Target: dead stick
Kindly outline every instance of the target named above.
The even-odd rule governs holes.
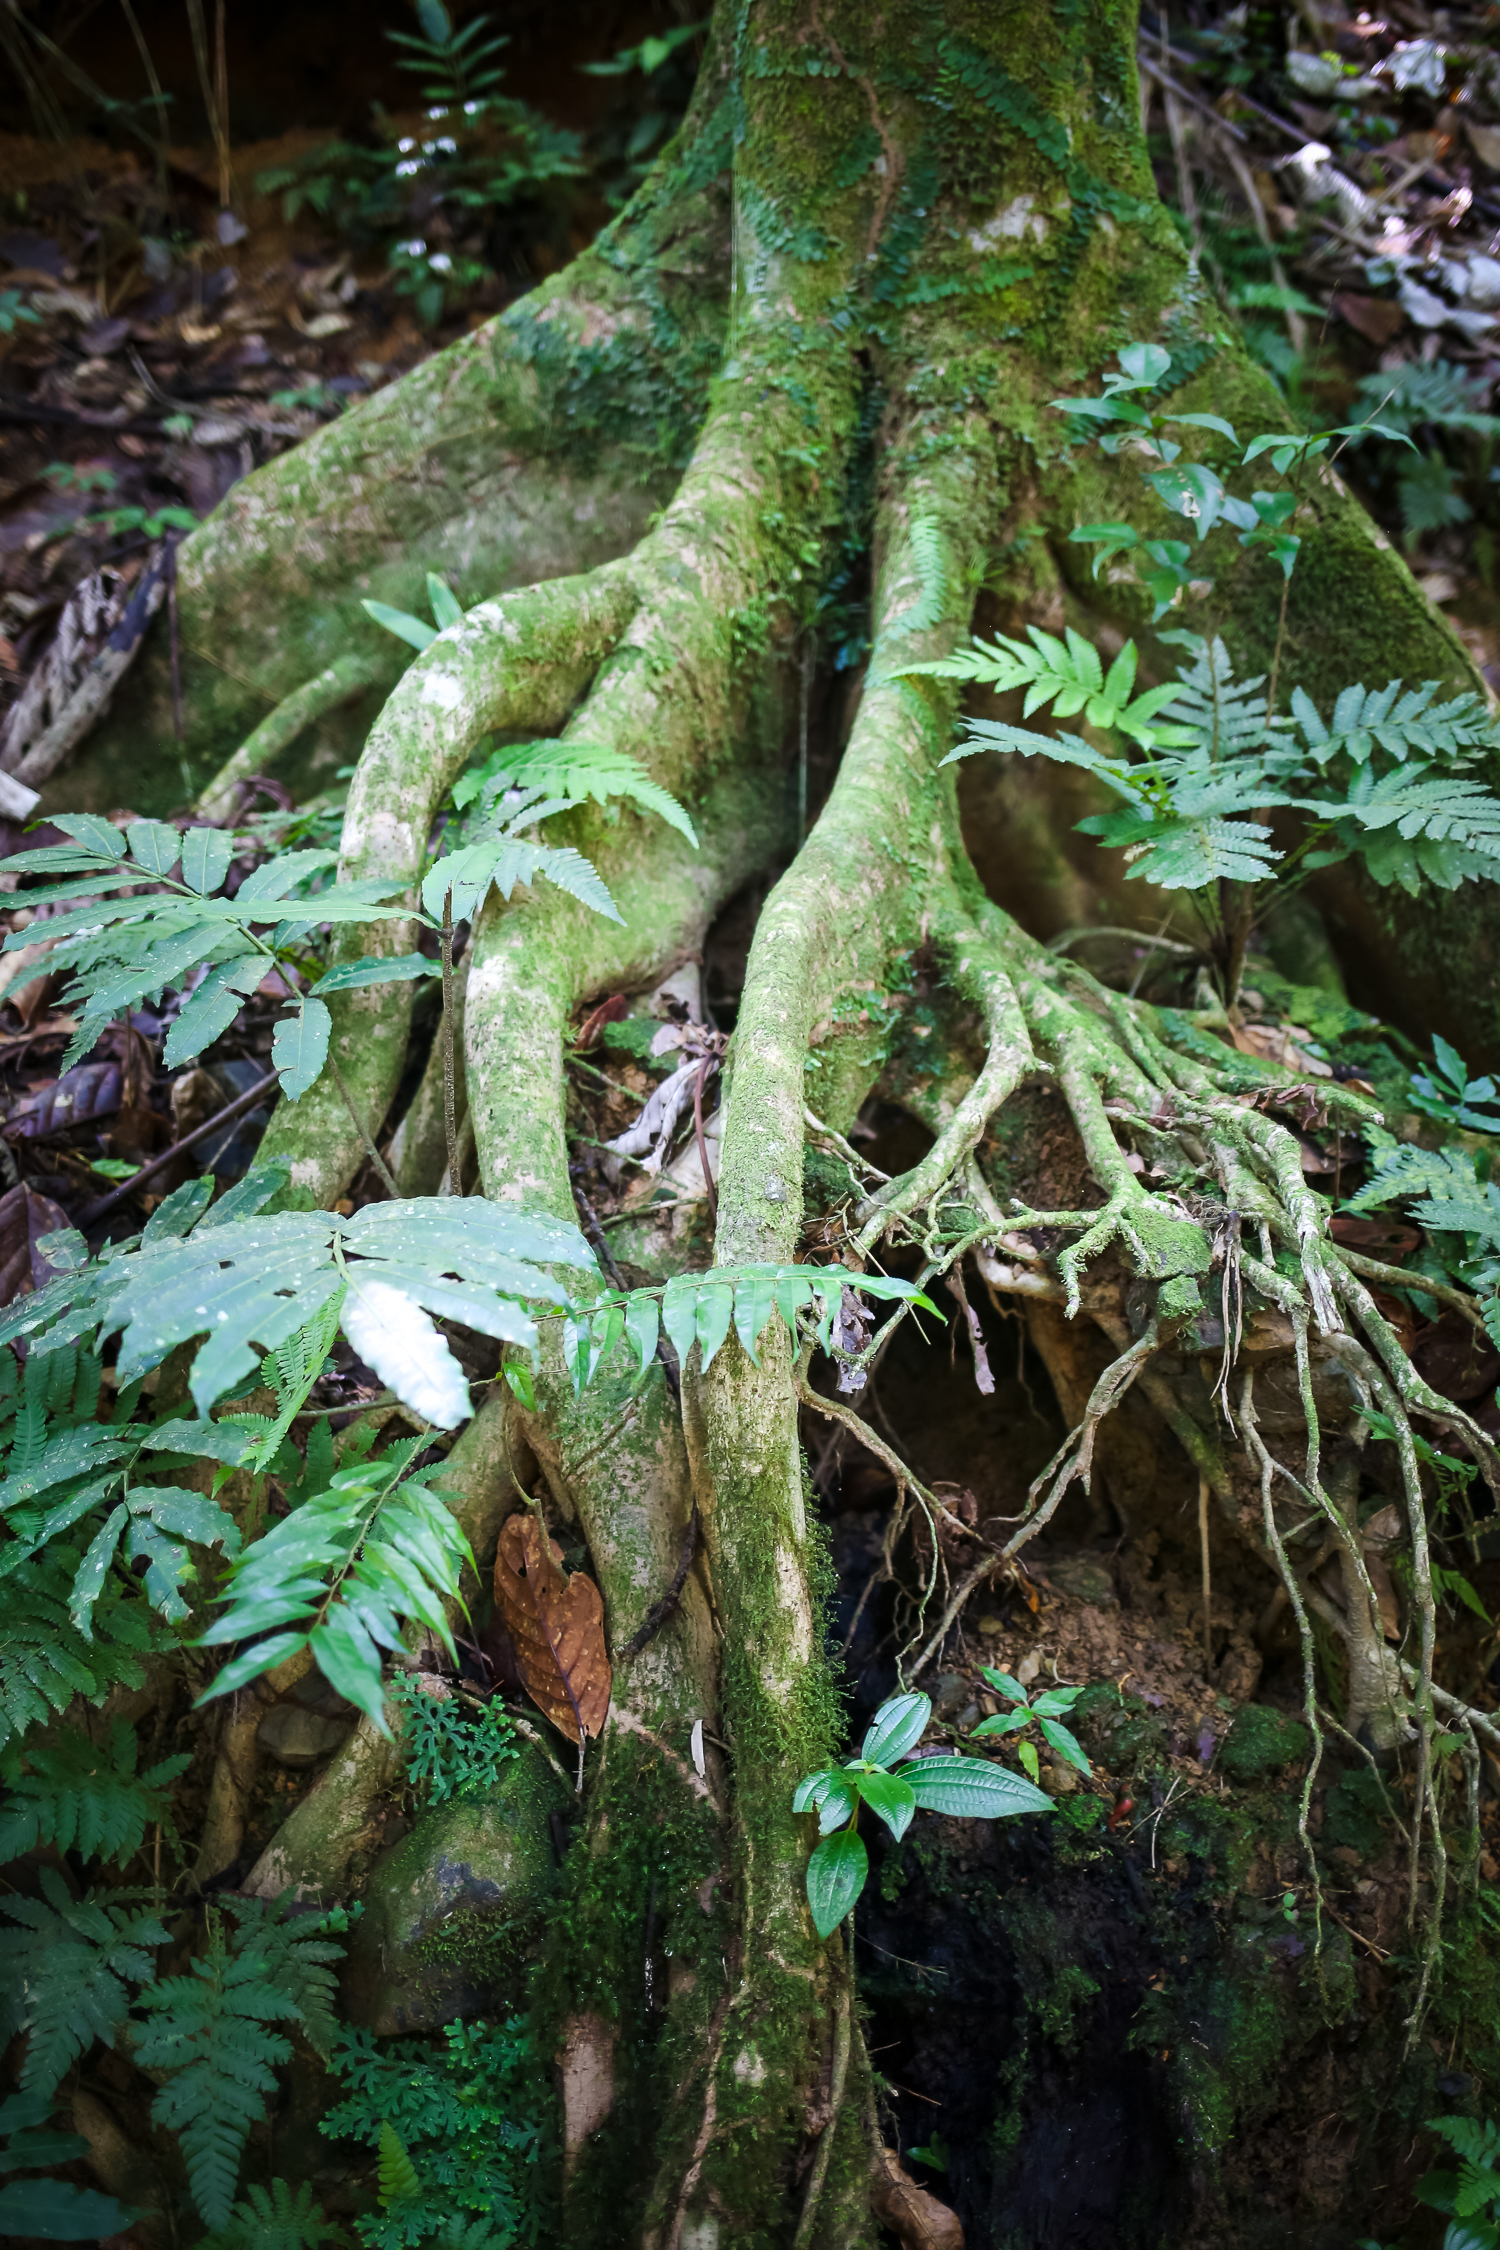
[[[217,1112],[203,1124],[184,1136],[151,1160],[115,1189],[85,1208],[76,1222],[81,1227],[91,1225],[125,1203],[144,1182],[171,1163],[176,1156],[190,1149],[220,1127],[251,1110],[278,1082],[278,1074],[273,1071]]]

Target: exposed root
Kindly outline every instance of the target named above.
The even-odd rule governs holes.
[[[214,823],[230,819],[235,811],[238,787],[260,777],[299,735],[324,716],[380,682],[386,668],[367,652],[353,652],[342,656],[284,698],[265,716],[221,767],[200,794],[193,809],[197,817]]]

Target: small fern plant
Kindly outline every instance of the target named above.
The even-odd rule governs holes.
[[[1284,895],[1322,867],[1357,858],[1377,883],[1417,894],[1425,881],[1447,888],[1500,873],[1500,801],[1475,770],[1500,739],[1477,693],[1440,698],[1435,684],[1345,687],[1326,718],[1302,686],[1293,691],[1289,716],[1269,710],[1263,675],[1237,680],[1224,641],[1176,630],[1159,636],[1188,653],[1175,682],[1136,692],[1138,650],[1128,641],[1106,671],[1098,651],[1071,627],[1063,640],[1031,626],[1026,640],[977,641],[947,658],[902,668],[902,675],[972,680],[1002,692],[1024,688],[1023,717],[1051,704],[1055,717],[1083,716],[1094,737],[969,718],[948,763],[988,750],[1041,756],[1088,771],[1116,797],[1117,808],[1082,819],[1079,829],[1125,851],[1129,876],[1185,893],[1222,975],[1225,1003],[1236,1004],[1249,935],[1275,892]]]

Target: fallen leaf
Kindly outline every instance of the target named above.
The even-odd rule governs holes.
[[[606,1024],[623,1019],[627,1011],[628,1003],[624,994],[615,994],[598,1005],[587,1017],[577,1033],[575,1040],[575,1051],[582,1053],[591,1050],[596,1044]]]
[[[1340,290],[1331,298],[1331,311],[1377,348],[1387,345],[1401,329],[1405,316],[1400,305],[1393,301]]]
[[[875,2215],[894,2233],[905,2250],[964,2250],[964,2231],[956,2214],[916,2184],[904,2167],[897,2152],[884,2147],[875,2154],[872,2167],[874,2185],[872,2199]]]
[[[1332,1067],[1308,1053],[1302,1043],[1311,1041],[1311,1034],[1296,1024],[1276,1025],[1249,1023],[1231,1029],[1231,1038],[1238,1051],[1281,1066],[1316,1077],[1332,1077]]]
[[[1491,170],[1500,171],[1500,128],[1481,125],[1465,117],[1465,129],[1472,147],[1482,163]]]
[[[72,1224],[67,1213],[50,1198],[21,1184],[0,1197],[0,1306],[37,1287],[41,1287],[51,1278],[53,1269],[36,1247],[40,1238]]]
[[[119,1064],[111,1062],[77,1064],[58,1079],[23,1100],[6,1131],[10,1139],[51,1137],[72,1127],[115,1114],[121,1108],[122,1076]]]
[[[583,1572],[566,1573],[561,1569],[562,1552],[527,1509],[509,1517],[500,1536],[494,1575],[495,1597],[514,1645],[523,1684],[538,1708],[568,1739],[576,1741],[580,1730],[591,1739],[600,1733],[610,1705],[611,1673],[604,1639],[602,1598],[598,1586]]]

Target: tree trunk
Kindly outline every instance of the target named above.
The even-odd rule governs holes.
[[[463,1025],[466,1092],[484,1195],[572,1219],[564,1050],[577,1011],[611,992],[644,993],[701,952],[713,917],[754,876],[769,880],[732,1045],[712,1258],[721,1267],[799,1257],[806,1112],[842,1135],[873,1088],[905,1101],[935,1136],[931,1153],[855,1215],[859,1249],[946,1196],[999,1237],[1009,1182],[974,1159],[990,1121],[1024,1082],[1054,1087],[1106,1204],[1056,1282],[995,1251],[996,1284],[1096,1318],[1112,1347],[1083,1426],[1200,1304],[1209,1236],[1139,1184],[1111,1118],[1172,1099],[1218,1156],[1218,1187],[1302,1260],[1286,1313],[1324,1371],[1358,1327],[1381,1350],[1379,1314],[1322,1242],[1289,1133],[1236,1101],[1235,1061],[1175,1052],[1152,1018],[1046,952],[983,892],[965,846],[951,771],[952,694],[893,672],[954,647],[987,572],[1003,621],[1145,626],[1133,591],[1090,582],[1073,524],[1131,512],[1134,470],[1069,452],[1049,406],[1132,337],[1166,340],[1181,371],[1180,404],[1275,430],[1287,410],[1225,330],[1156,195],[1139,132],[1135,7],[1126,0],[885,0],[720,0],[691,120],[628,212],[565,276],[239,488],[181,553],[188,773],[199,790],[270,709],[352,650],[370,656],[365,694],[336,743],[367,732],[344,826],[343,875],[416,878],[434,816],[477,738],[498,729],[614,743],[690,806],[700,848],[633,813],[573,812],[565,832],[599,866],[626,920],[618,929],[553,890],[486,907],[471,940]],[[798,1438],[798,1383],[786,1339],[752,1362],[732,1337],[710,1369],[633,1384],[622,1352],[579,1401],[557,1362],[517,1426],[560,1514],[580,1529],[606,1600],[616,1686],[538,1988],[564,2095],[568,2247],[870,2243],[871,2084],[841,1942],[818,1941],[801,1890],[809,1840],[790,1810],[794,1781],[839,1750],[841,1711],[822,1645],[822,1563]],[[1465,656],[1400,561],[1331,474],[1320,484],[1289,611],[1283,683],[1467,676]],[[788,824],[784,745],[795,733],[796,656],[834,576],[868,542],[872,646],[833,789],[800,850]],[[336,998],[335,1053],[363,1127],[386,1135],[409,1051],[411,984]],[[1394,920],[1353,892],[1340,910],[1422,990],[1482,956],[1473,909],[1444,897]],[[326,1207],[346,1191],[364,1147],[335,1086],[275,1115],[265,1149],[291,1158],[295,1196]],[[1140,1378],[1247,1550],[1269,1557],[1279,1510],[1150,1369]],[[102,803],[137,743],[163,740],[164,659],[158,647],[66,793]],[[358,612],[362,595],[413,605],[428,568],[453,576],[469,615],[409,666]],[[1243,664],[1269,662],[1281,581],[1263,558],[1209,547]],[[918,957],[932,961],[937,1023],[926,1073],[856,1028]],[[702,1534],[676,1615],[637,1657],[622,1655],[672,1574],[690,1518]],[[1022,899],[1016,837],[985,833],[980,789],[968,805],[991,890]],[[389,922],[347,935],[347,954],[409,951],[412,930]],[[1398,1413],[1416,1384],[1389,1357],[1367,1379]],[[1147,1344],[1121,1310],[1132,1276],[1147,1291]],[[177,790],[175,751],[156,765],[163,800]]]

